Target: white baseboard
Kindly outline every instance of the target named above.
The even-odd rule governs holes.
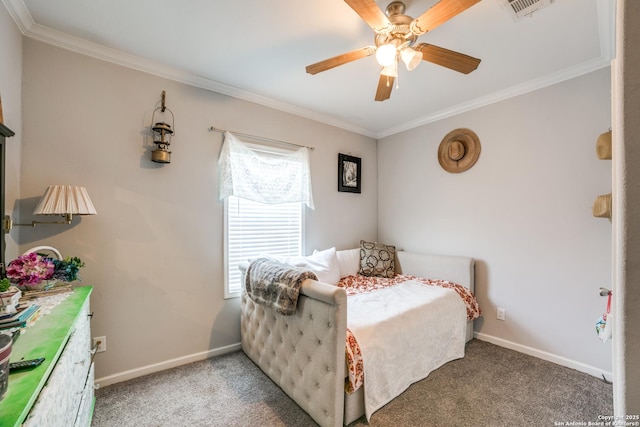
[[[96,386],[106,386],[136,378],[145,375],[157,372],[232,352],[241,349],[241,343],[235,344],[169,360],[104,377],[95,379]],[[604,375],[608,381],[612,381],[613,375],[611,371],[607,371],[579,362],[560,356],[496,337],[478,332],[474,332],[473,335],[476,339],[490,343],[567,367],[589,374],[600,379]]]
[[[533,348],[496,337],[478,332],[474,332],[474,337],[479,340],[484,341],[529,355],[563,366],[568,367],[583,372],[602,379],[603,375],[608,381],[612,381],[613,375],[611,371],[605,371],[601,369],[579,362],[560,356]]]
[[[207,359],[213,357],[236,351],[241,349],[241,343],[234,344],[194,354],[181,357],[150,365],[115,374],[100,378],[96,378],[94,382],[96,387],[105,386],[125,381],[149,374],[184,365],[190,363]]]

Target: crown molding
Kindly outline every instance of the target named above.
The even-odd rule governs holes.
[[[601,56],[595,59],[470,101],[434,113],[400,125],[376,132],[332,116],[326,115],[228,85],[150,60],[114,49],[49,28],[36,23],[22,0],[0,0],[4,5],[24,36],[78,53],[153,75],[254,103],[373,138],[379,139],[412,129],[539,89],[607,67],[614,55],[615,5],[608,0],[597,0]]]
[[[29,28],[35,24],[35,22],[28,9],[22,0],[1,0],[10,15],[20,30],[23,35],[25,35]]]
[[[559,71],[554,73],[513,86],[504,90],[498,91],[452,107],[435,113],[380,132],[376,134],[376,138],[379,139],[389,136],[466,112],[527,93],[587,74],[594,71],[610,66],[610,59],[601,57]]]
[[[305,118],[306,118],[374,138],[374,132],[330,116],[325,115],[261,95],[247,91],[209,79],[151,60],[127,53],[92,42],[34,23],[28,30],[25,36],[59,47],[88,56],[142,72],[247,101]]]
[[[133,55],[67,34],[36,23],[22,0],[1,0],[24,36],[78,53],[132,69],[236,98],[251,102],[301,117],[306,118],[373,138],[376,133],[332,116],[322,114],[261,95],[247,91],[209,79],[154,61]]]
[[[521,84],[476,99],[417,119],[376,133],[376,140],[389,136],[466,112],[504,100],[562,82],[610,66],[615,54],[615,2],[608,0],[596,0],[600,47],[600,57]]]

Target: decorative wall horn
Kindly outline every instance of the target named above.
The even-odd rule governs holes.
[[[592,213],[594,217],[603,218],[607,218],[611,223],[612,215],[612,209],[613,205],[612,200],[612,193],[597,196],[592,207]],[[606,160],[612,160],[612,132],[611,127],[607,132],[603,133],[597,138],[596,145],[596,154],[599,159]]]
[[[171,151],[168,150],[171,142],[171,139],[174,134],[174,116],[172,112],[165,104],[166,97],[166,93],[163,89],[162,93],[161,106],[155,109],[152,116],[151,130],[153,131],[154,144],[158,147],[152,151],[151,160],[158,163],[171,163]],[[171,124],[164,122],[155,122],[155,113],[159,110],[163,113],[168,110],[171,115]]]
[[[610,130],[602,134],[597,138],[596,145],[596,154],[599,159],[608,160],[612,160],[612,129],[608,129]]]

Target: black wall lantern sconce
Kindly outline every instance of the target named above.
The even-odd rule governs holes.
[[[168,150],[171,143],[171,139],[174,133],[174,116],[171,110],[167,108],[165,104],[166,96],[166,92],[162,90],[161,106],[155,109],[152,116],[152,122],[151,129],[153,133],[154,144],[156,144],[157,148],[151,152],[151,161],[158,163],[171,163],[171,151]],[[159,110],[163,113],[168,110],[171,115],[171,124],[164,122],[155,122],[155,113]]]

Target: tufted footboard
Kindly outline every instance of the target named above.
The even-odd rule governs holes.
[[[268,308],[254,303],[243,291],[241,299],[241,337],[243,351],[277,384],[303,409],[321,426],[341,426],[343,422],[345,361],[345,348],[347,313],[346,306],[346,293],[343,289],[313,280],[307,280],[301,285],[296,314],[289,316],[283,316]],[[246,270],[246,264],[241,269]]]

